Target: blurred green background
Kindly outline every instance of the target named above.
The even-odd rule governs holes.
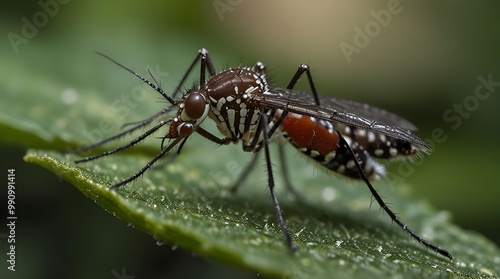
[[[415,123],[420,129],[418,135],[432,143],[435,151],[422,164],[390,163],[390,177],[395,181],[393,191],[398,191],[398,183],[410,185],[414,196],[450,213],[460,227],[480,232],[500,244],[500,227],[498,219],[500,189],[497,174],[500,134],[497,127],[500,84],[500,19],[497,15],[500,4],[492,1],[477,3],[462,1],[381,1],[374,3],[343,1],[272,2],[264,1],[112,1],[44,0],[4,3],[0,13],[0,32],[5,37],[0,47],[1,129],[2,171],[12,167],[17,169],[16,202],[19,220],[16,228],[18,268],[37,278],[49,278],[56,271],[60,278],[113,278],[125,268],[126,273],[138,278],[207,276],[252,278],[257,275],[215,263],[167,246],[157,246],[152,238],[127,226],[92,203],[71,186],[46,170],[21,162],[26,148],[51,148],[64,150],[65,142],[81,142],[83,129],[91,130],[85,120],[90,112],[96,120],[110,111],[93,111],[83,92],[98,91],[109,104],[124,92],[129,92],[141,82],[96,55],[94,50],[105,53],[146,76],[145,67],[160,68],[165,74],[161,86],[171,91],[201,47],[208,49],[217,69],[262,61],[269,67],[275,86],[285,87],[299,63],[310,63],[318,91],[323,94],[365,102],[396,112]],[[155,95],[151,102],[130,113],[128,121],[139,120],[157,111],[158,106]],[[0,274],[5,274],[6,228],[0,229]],[[49,102],[42,93],[51,88],[59,95],[71,98],[60,103]],[[50,131],[62,125],[68,127],[66,133],[52,135]],[[37,114],[54,121],[49,123],[37,123]],[[482,78],[494,82],[477,90]],[[27,137],[33,130],[38,131],[38,137]],[[301,83],[299,89],[308,89],[306,81]]]

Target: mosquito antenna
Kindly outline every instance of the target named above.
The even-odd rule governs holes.
[[[143,77],[134,71],[106,55],[99,52],[95,52],[99,55],[109,60],[117,65],[122,68],[126,70],[134,75],[147,84],[152,88],[159,93],[172,104],[176,105],[175,104],[175,101],[169,96],[159,87]]]

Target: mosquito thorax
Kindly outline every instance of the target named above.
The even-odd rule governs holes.
[[[268,87],[264,73],[265,69],[263,64],[258,63],[253,68],[236,68],[226,70],[216,75],[209,80],[206,85],[209,102],[211,108],[209,116],[216,123],[219,130],[223,135],[235,142],[242,138],[244,146],[253,138],[262,111],[260,107],[253,106],[249,100],[249,97],[255,94],[262,94],[268,90]]]

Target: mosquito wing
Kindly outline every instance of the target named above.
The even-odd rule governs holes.
[[[375,120],[388,125],[400,127],[400,128],[412,131],[416,131],[417,127],[407,120],[398,115],[380,108],[366,104],[346,99],[338,99],[333,97],[318,95],[321,107],[329,108],[339,112],[349,113],[353,113],[361,117]],[[299,101],[303,103],[315,104],[314,96],[311,93],[288,89],[278,88],[273,88],[271,92],[281,95],[285,98]]]
[[[310,116],[327,121],[334,122],[363,129],[371,130],[391,137],[409,142],[420,146],[429,151],[431,147],[421,139],[409,131],[417,129],[412,123],[397,115],[379,108],[360,103],[354,101],[331,98],[331,97],[320,96],[320,106],[316,105],[312,94],[289,89],[275,88],[263,94],[256,94],[251,96],[253,102],[257,103],[262,106],[281,109],[293,113]]]

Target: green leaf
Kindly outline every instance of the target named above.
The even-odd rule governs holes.
[[[265,173],[260,163],[236,195],[231,195],[228,189],[242,171],[250,155],[241,151],[241,147],[236,145],[214,148],[213,144],[194,138],[188,142],[181,155],[168,165],[151,170],[135,182],[116,191],[107,190],[107,186],[131,175],[147,163],[159,148],[159,141],[154,139],[136,147],[130,152],[79,165],[73,163],[77,156],[63,155],[59,152],[117,132],[121,123],[140,120],[161,109],[162,105],[157,103],[157,95],[134,103],[125,118],[109,110],[118,99],[119,105],[126,104],[121,97],[132,93],[137,81],[89,52],[82,54],[80,60],[71,60],[74,54],[60,55],[62,73],[45,74],[31,62],[47,57],[45,51],[35,51],[30,55],[27,49],[23,54],[25,63],[18,63],[15,58],[2,60],[0,71],[2,98],[0,105],[0,128],[3,142],[50,150],[33,149],[28,151],[25,160],[42,166],[69,181],[80,191],[112,214],[163,242],[190,250],[202,256],[263,274],[267,277],[292,278],[374,278],[398,277],[433,278],[454,275],[475,278],[493,277],[500,275],[500,253],[496,245],[476,233],[464,231],[451,223],[446,212],[438,212],[407,194],[410,185],[378,181],[375,186],[404,222],[419,234],[449,250],[455,257],[454,263],[424,248],[406,235],[374,204],[370,210],[370,195],[365,185],[314,170],[310,163],[290,148],[287,155],[294,164],[291,180],[307,202],[300,203],[284,189],[279,170],[280,161],[275,158],[278,195],[291,233],[299,248],[297,254],[290,254],[285,246],[266,187]],[[66,81],[64,72],[94,73],[110,83],[101,86],[79,85]],[[170,49],[171,57],[164,57],[162,61],[182,61],[181,66],[192,58],[192,52],[183,50],[185,44],[179,43],[177,52],[174,45]],[[162,82],[172,87],[180,75],[172,74]],[[98,62],[108,65],[104,72],[99,72]],[[115,143],[97,150],[110,149],[120,143]],[[78,220],[69,218],[68,223],[78,224]],[[90,64],[81,62],[95,58]],[[147,71],[135,68],[146,76]],[[10,75],[11,71],[23,75]]]
[[[435,212],[426,205],[413,201],[408,197],[382,191],[387,200],[397,208],[403,220],[416,231],[450,251],[456,259],[452,262],[424,248],[402,232],[383,212],[369,208],[370,198],[368,191],[360,184],[354,184],[320,173],[313,176],[311,168],[304,166],[293,172],[293,181],[306,200],[304,204],[290,198],[284,190],[278,192],[289,228],[300,250],[293,255],[286,250],[265,185],[261,169],[255,170],[237,195],[228,193],[230,182],[235,180],[245,164],[237,160],[239,145],[212,149],[210,143],[194,139],[176,159],[165,166],[151,170],[135,182],[116,191],[108,190],[107,186],[131,175],[145,164],[151,156],[147,154],[122,154],[78,165],[73,164],[74,155],[63,155],[53,151],[29,150],[25,161],[41,165],[67,180],[110,213],[161,241],[187,249],[205,257],[255,271],[271,277],[292,278],[364,278],[368,276],[382,278],[403,276],[407,278],[435,278],[453,275],[475,278],[482,278],[500,274],[500,254],[495,245],[480,235],[462,230],[450,223],[446,212]],[[387,187],[377,182],[376,187],[382,190]]]

